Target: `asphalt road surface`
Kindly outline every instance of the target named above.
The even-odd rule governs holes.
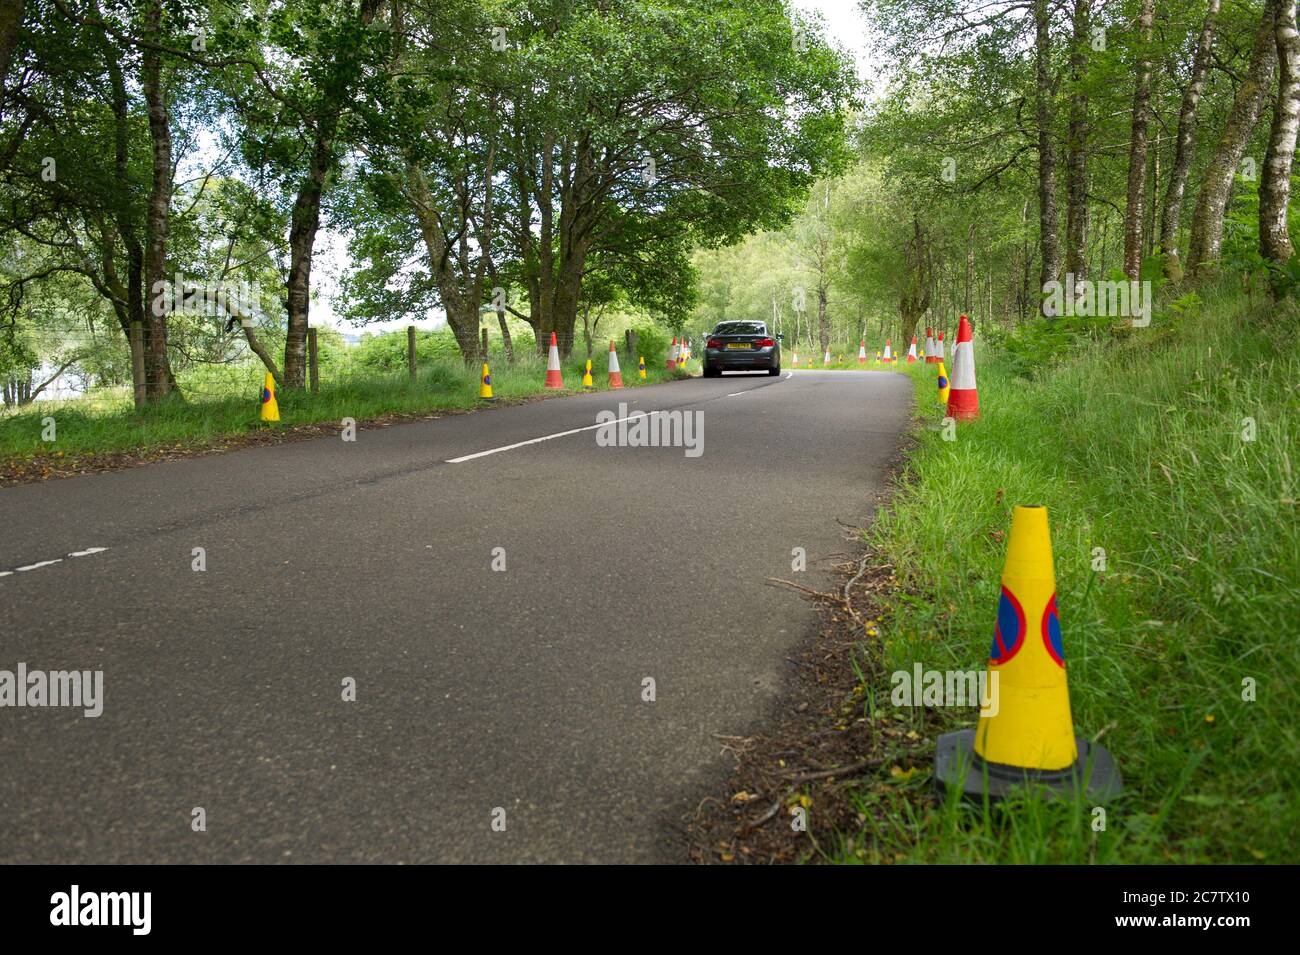
[[[840,524],[864,521],[906,424],[912,388],[895,373],[796,371],[778,378],[728,375],[507,407],[360,432],[353,444],[331,437],[0,490],[0,669],[103,671],[103,714],[92,719],[71,708],[0,707],[0,862],[681,862],[680,823],[731,765],[716,737],[760,730],[790,665],[785,657],[814,624],[814,613],[795,593],[764,583],[767,576],[824,584],[828,557],[847,551]],[[623,402],[634,412],[700,412],[703,449],[598,447],[596,414]],[[806,548],[810,566],[803,576],[790,571],[793,547]],[[207,571],[193,570],[195,547],[205,549]],[[506,571],[493,570],[493,548],[504,548]],[[644,679],[655,680],[655,702],[643,702]],[[343,701],[347,678],[355,681],[356,701]],[[588,430],[509,447],[580,427]],[[207,831],[191,824],[201,806]]]

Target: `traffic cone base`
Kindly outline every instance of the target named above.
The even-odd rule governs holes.
[[[1050,795],[1071,795],[1082,792],[1091,802],[1101,802],[1118,795],[1122,790],[1122,776],[1110,753],[1101,745],[1092,743],[1082,736],[1074,738],[1079,757],[1072,765],[1060,770],[1039,770],[994,763],[983,759],[975,750],[976,731],[968,729],[940,735],[936,744],[935,775],[936,787],[941,794],[952,784],[965,796],[978,800],[984,797],[1004,798],[1027,786],[1040,786]]]

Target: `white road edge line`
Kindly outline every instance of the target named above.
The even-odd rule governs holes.
[[[79,557],[91,555],[107,550],[107,548],[101,547],[92,547],[82,551],[73,552],[67,555],[69,557]]]
[[[788,371],[785,376],[787,380],[791,378],[793,374],[793,372],[792,371]]]
[[[457,464],[494,454],[583,432],[643,417],[660,413],[658,410],[649,412],[640,412],[612,421],[556,433],[504,446],[445,460],[449,464]]]

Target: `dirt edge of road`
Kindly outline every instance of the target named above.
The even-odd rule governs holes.
[[[683,820],[689,862],[702,864],[768,864],[824,861],[833,844],[863,823],[853,795],[856,788],[887,784],[893,774],[906,777],[927,766],[933,754],[931,741],[898,725],[887,706],[868,716],[865,698],[869,687],[887,686],[877,628],[883,597],[900,589],[892,570],[864,540],[860,530],[853,536],[857,556],[836,565],[833,584],[827,591],[812,591],[792,581],[774,586],[794,586],[813,607],[816,618],[807,637],[791,651],[785,682],[771,720],[754,736],[718,740],[736,761],[723,786],[704,795],[694,812]],[[886,489],[874,502],[873,513],[887,504],[914,439],[911,431],[903,440],[889,470]],[[797,809],[803,809],[808,831],[795,831]]]

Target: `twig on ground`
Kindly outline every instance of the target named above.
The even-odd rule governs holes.
[[[884,760],[883,756],[836,769],[797,775],[785,793],[760,817],[742,828],[742,834],[747,834],[771,821],[788,798],[797,790],[799,786],[811,781],[838,776],[851,776],[880,765]]]

